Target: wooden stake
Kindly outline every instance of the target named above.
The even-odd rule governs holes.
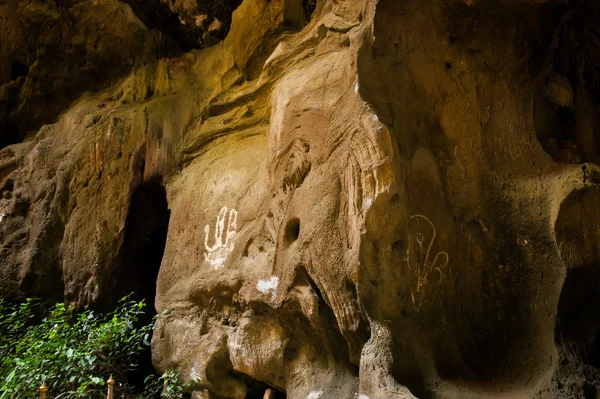
[[[46,394],[48,390],[48,388],[44,380],[43,382],[39,389],[40,394],[39,397],[40,399],[44,399],[46,398]]]
[[[113,386],[115,382],[112,376],[112,374],[109,379],[108,381],[107,379],[108,391],[108,395],[107,399],[113,399]]]

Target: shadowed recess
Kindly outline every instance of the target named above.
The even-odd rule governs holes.
[[[574,397],[595,398],[600,387],[600,243],[596,233],[600,227],[600,219],[595,211],[600,193],[599,189],[587,189],[571,194],[563,203],[555,226],[558,245],[567,270],[559,299],[555,333],[555,340],[560,355],[559,370],[555,378],[557,384],[565,386],[565,390],[573,393]],[[584,378],[577,380],[568,377],[576,368]]]
[[[133,190],[125,226],[123,243],[117,260],[113,266],[108,281],[108,288],[104,300],[110,308],[122,297],[132,292],[134,293],[134,299],[145,299],[148,305],[147,313],[154,313],[154,299],[156,291],[156,282],[164,251],[167,235],[170,212],[167,201],[165,189],[160,177],[156,177],[142,183]]]

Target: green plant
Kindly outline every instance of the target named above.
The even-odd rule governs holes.
[[[172,370],[167,370],[162,376],[158,377],[152,375],[147,377],[144,382],[145,388],[143,396],[145,398],[150,398],[160,396],[166,399],[182,399],[183,397],[184,387],[178,381],[179,375]]]
[[[149,380],[145,390],[131,386],[127,379],[129,373],[137,370],[139,359],[148,346],[153,324],[140,325],[139,319],[144,313],[145,302],[132,301],[126,296],[115,311],[102,315],[90,310],[78,314],[60,302],[47,312],[42,312],[38,301],[30,299],[13,306],[0,298],[0,399],[34,397],[41,382],[45,380],[49,388],[48,399],[102,398],[106,392],[105,379],[112,374],[117,382],[115,386],[115,398],[140,396],[148,398],[161,396],[176,399],[182,390],[177,383],[177,375],[169,371],[160,377]]]

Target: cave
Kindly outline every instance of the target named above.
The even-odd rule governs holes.
[[[581,190],[570,195],[563,202],[555,225],[558,246],[566,268],[566,274],[559,298],[555,329],[555,342],[559,352],[559,371],[556,377],[558,383],[567,386],[569,390],[584,398],[596,398],[596,393],[600,388],[600,244],[595,233],[600,227],[600,219],[594,210],[600,195],[600,188]],[[584,376],[584,384],[565,377],[572,369],[578,369],[580,374]]]
[[[287,397],[285,393],[278,390],[261,381],[255,379],[247,375],[243,374],[241,377],[246,385],[247,389],[247,393],[244,399],[284,399]]]
[[[130,294],[132,300],[144,300],[146,304],[144,316],[139,318],[139,323],[148,324],[155,315],[154,301],[156,293],[156,283],[166,243],[170,213],[167,200],[166,191],[160,176],[155,176],[136,186],[131,192],[128,212],[125,223],[123,241],[117,258],[109,271],[106,289],[98,308],[103,311],[111,311],[116,307],[120,299]],[[154,372],[151,359],[151,352],[149,346],[141,355],[138,369],[128,373],[128,380],[138,386],[143,386],[145,377]]]
[[[256,388],[252,387],[248,387],[248,391],[245,399],[282,399],[286,398],[285,393],[271,388],[270,395],[266,393],[269,388],[259,387]]]
[[[556,331],[556,340],[561,344],[569,345],[572,349],[583,353],[581,360],[586,364],[596,368],[600,367],[600,295],[600,272],[599,265],[590,265],[571,270],[567,274],[563,287],[558,308],[558,319]]]
[[[164,251],[166,242],[170,212],[168,205],[165,188],[160,177],[154,177],[136,186],[131,193],[129,208],[125,224],[123,242],[115,264],[111,268],[105,300],[104,308],[110,309],[116,305],[120,298],[132,293],[132,299],[145,301],[147,305],[146,312],[149,318],[155,314],[154,305],[154,299],[156,291],[156,282]]]

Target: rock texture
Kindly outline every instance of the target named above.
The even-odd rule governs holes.
[[[360,398],[595,398],[600,390],[600,220],[597,209],[600,198],[600,7],[593,1],[484,0],[284,0],[119,2],[115,0],[60,1],[10,0],[0,3],[0,55],[0,254],[0,295],[16,299],[31,294],[84,306],[111,307],[119,297],[131,291],[153,302],[160,315],[151,347],[156,370],[176,369],[183,381],[193,381],[191,398],[259,398],[269,386],[291,399]]]

